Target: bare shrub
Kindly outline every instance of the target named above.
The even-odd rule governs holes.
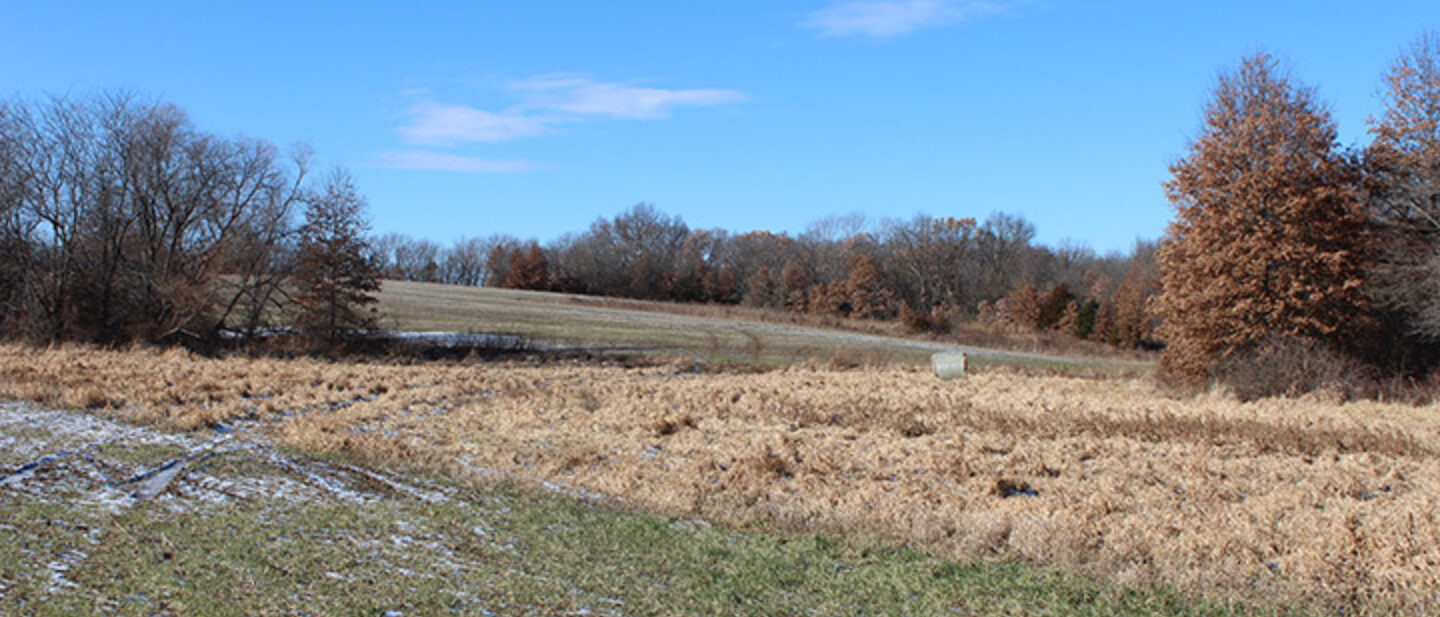
[[[896,417],[893,423],[893,427],[898,435],[907,438],[916,438],[928,435],[935,434],[936,429],[932,424],[928,423],[923,419],[912,414],[908,414]]]
[[[1216,381],[1228,387],[1242,401],[1278,396],[1294,397],[1309,393],[1326,393],[1343,400],[1369,395],[1375,391],[1376,377],[1371,368],[1315,340],[1277,336],[1266,340],[1251,351],[1236,355],[1220,363],[1216,370]]]
[[[954,320],[952,315],[937,306],[926,312],[911,309],[908,305],[903,305],[900,310],[900,320],[911,333],[949,334],[952,330]]]
[[[696,428],[696,419],[690,413],[684,413],[676,416],[667,416],[656,421],[651,426],[651,430],[658,436],[666,436],[674,434],[684,428]]]
[[[828,368],[835,370],[851,370],[861,368],[864,364],[864,357],[860,352],[847,348],[842,348],[835,351],[827,364]]]
[[[1027,481],[1011,478],[999,478],[989,494],[1002,498],[1007,498],[1019,496],[1032,497],[1039,494]]]

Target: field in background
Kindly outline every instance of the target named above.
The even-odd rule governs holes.
[[[926,363],[935,351],[966,350],[978,366],[1005,366],[1045,370],[1138,374],[1150,371],[1153,364],[1146,356],[1108,352],[1100,347],[1058,337],[1053,340],[1035,335],[1007,335],[977,327],[962,329],[944,341],[902,337],[903,328],[894,323],[830,318],[740,306],[678,304],[560,294],[385,280],[379,304],[386,328],[405,331],[498,333],[524,336],[549,345],[687,355],[704,361],[774,366],[803,361],[851,366]]]
[[[1435,614],[1440,608],[1440,419],[1435,410],[1368,403],[1336,404],[1317,398],[1240,404],[1222,395],[1174,400],[1142,380],[1094,380],[992,372],[944,383],[920,369],[901,367],[855,370],[797,367],[760,374],[696,374],[684,363],[636,369],[596,366],[340,363],[317,360],[201,359],[178,351],[0,348],[0,396],[88,409],[188,429],[254,421],[291,448],[465,474],[477,470],[586,494],[617,496],[627,505],[657,514],[903,543],[949,559],[1018,558],[1100,577],[1123,588],[1161,587],[1321,612]]]

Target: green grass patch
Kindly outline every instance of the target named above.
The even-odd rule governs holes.
[[[13,438],[29,440],[43,441],[53,440],[56,436],[54,432],[47,428],[25,425],[7,426],[0,429],[0,434]]]
[[[1155,367],[1154,363],[1123,362],[1089,359],[1056,358],[1039,356],[1017,356],[973,356],[968,359],[968,364],[981,371],[994,369],[1015,371],[1022,374],[1039,375],[1057,375],[1086,378],[1107,378],[1142,377],[1154,374]]]
[[[5,468],[17,466],[48,455],[52,455],[79,445],[78,441],[67,439],[45,428],[27,425],[13,425],[0,428],[0,444],[8,444],[10,447],[0,447],[0,472],[9,471]]]

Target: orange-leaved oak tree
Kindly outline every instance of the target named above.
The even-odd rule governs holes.
[[[1272,57],[1262,53],[1245,59],[1236,71],[1223,74],[1205,108],[1202,132],[1189,146],[1189,154],[1171,166],[1173,177],[1164,187],[1177,212],[1157,255],[1162,287],[1151,307],[1162,320],[1161,335],[1168,344],[1161,360],[1161,374],[1181,384],[1195,385],[1212,376],[1221,365],[1277,339],[1312,340],[1341,350],[1368,314],[1363,285],[1374,253],[1359,189],[1359,168],[1337,145],[1335,124],[1312,90],[1295,83]]]
[[[533,240],[524,251],[518,248],[512,249],[509,261],[509,266],[501,286],[506,288],[541,291],[549,291],[553,286],[553,280],[548,259],[544,250]]]
[[[365,215],[366,203],[348,174],[337,170],[322,187],[307,200],[304,223],[299,232],[296,261],[299,314],[298,322],[309,335],[325,346],[334,346],[347,332],[374,328],[379,316],[372,305],[378,301],[375,295],[380,289],[380,267],[365,237],[370,225]]]

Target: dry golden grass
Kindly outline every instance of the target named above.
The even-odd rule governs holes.
[[[267,425],[292,446],[461,470],[486,469],[533,482],[547,481],[624,498],[651,510],[740,524],[762,522],[906,542],[955,557],[1003,554],[1095,574],[1122,584],[1162,584],[1203,593],[1320,609],[1433,614],[1440,610],[1440,420],[1435,407],[1414,408],[1366,402],[1339,404],[1316,398],[1239,403],[1221,393],[1175,400],[1143,381],[1091,380],[992,373],[947,383],[917,369],[893,368],[845,371],[800,367],[758,375],[696,374],[661,368],[634,369],[572,366],[342,364],[315,360],[199,359],[178,351],[108,352],[74,346],[43,350],[0,346],[0,396],[78,407],[187,428],[248,416],[282,418]]]

